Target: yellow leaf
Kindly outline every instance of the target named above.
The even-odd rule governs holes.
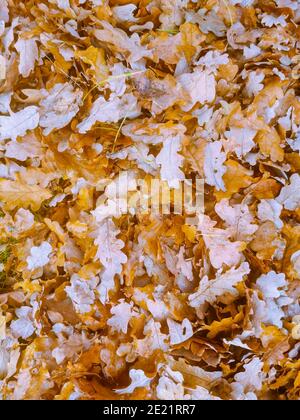
[[[240,328],[239,322],[243,320],[244,316],[243,312],[239,312],[234,318],[230,317],[228,318],[224,318],[220,321],[213,321],[212,324],[206,327],[209,331],[210,332],[206,335],[209,339],[213,339],[220,333],[228,333],[228,332],[236,330]]]
[[[190,242],[194,242],[196,238],[197,231],[195,227],[194,226],[184,225],[182,226],[182,230],[186,237]]]
[[[284,157],[284,151],[281,147],[281,139],[279,135],[274,127],[273,127],[267,131],[263,130],[257,135],[256,140],[259,145],[261,153],[266,156],[272,158],[270,159],[274,162],[280,161],[279,162],[283,161]]]
[[[180,32],[182,35],[182,43],[183,45],[179,47],[179,51],[180,49],[184,53],[187,60],[189,62],[197,50],[197,47],[204,41],[206,37],[200,31],[197,25],[189,22],[185,22],[180,28]]]

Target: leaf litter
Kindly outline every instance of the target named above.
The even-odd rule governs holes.
[[[300,350],[300,139],[299,42],[300,0],[110,0],[32,0],[28,1],[0,0],[0,8],[0,308],[0,400],[146,399],[175,400],[300,400],[299,354]],[[191,224],[188,212],[166,214],[137,212],[132,204],[129,213],[117,208],[113,192],[117,181],[121,199],[135,203],[138,181],[162,180],[167,187],[178,189],[180,180],[204,178],[205,212],[198,224]],[[117,175],[125,173],[130,182],[128,192]]]

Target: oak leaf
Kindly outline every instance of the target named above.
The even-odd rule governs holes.
[[[0,182],[0,199],[4,203],[4,207],[8,210],[11,210],[17,207],[30,208],[34,211],[38,211],[43,202],[51,197],[51,193],[48,189],[40,187],[37,185],[30,185],[20,181],[13,181],[1,179]]]

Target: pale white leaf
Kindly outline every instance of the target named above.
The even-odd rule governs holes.
[[[104,269],[100,277],[101,279],[98,289],[100,296],[100,301],[104,304],[108,299],[108,294],[110,290],[114,288],[114,278],[116,274],[120,275],[122,271],[122,265],[127,262],[127,256],[121,251],[125,244],[123,241],[117,238],[119,232],[111,219],[106,219],[103,223],[97,230],[96,235],[95,244],[98,248],[96,254],[96,258],[99,259],[104,268]]]
[[[70,9],[70,5],[69,0],[54,0],[58,7],[63,10],[66,11],[68,11]]]
[[[231,206],[228,199],[224,199],[215,205],[215,209],[220,218],[225,221],[231,236],[239,240],[243,241],[247,241],[251,240],[252,235],[257,231],[258,227],[255,223],[254,217],[251,213],[248,206],[244,203],[240,204],[236,204]]]
[[[244,371],[239,373],[235,374],[234,378],[237,383],[243,387],[243,393],[259,391],[262,389],[262,382],[265,374],[263,372],[263,362],[257,357],[256,357],[249,361],[243,365]]]
[[[53,130],[62,128],[68,125],[78,112],[82,102],[83,92],[79,90],[74,90],[73,86],[69,83],[62,84],[57,84],[50,90],[45,98],[41,100],[40,105],[41,105],[40,112],[41,116],[40,121],[40,126],[44,128],[43,133],[46,135],[50,134]]]
[[[15,337],[20,337],[24,339],[28,338],[34,333],[35,329],[33,324],[30,320],[23,318],[22,318],[15,321],[12,321],[10,328]]]
[[[162,376],[159,380],[158,384],[156,388],[157,398],[160,400],[183,400],[184,398],[184,388],[181,382],[177,382],[172,378],[168,376]]]
[[[35,65],[35,61],[38,60],[38,52],[37,41],[33,38],[29,39],[23,38],[19,38],[15,45],[15,47],[18,52],[20,56],[19,67],[19,71],[23,77],[28,77],[33,69]]]
[[[23,232],[28,230],[33,226],[34,222],[34,215],[28,210],[21,208],[16,212],[15,217],[15,227],[19,232]]]
[[[192,380],[194,384],[200,386],[209,387],[211,383],[215,383],[215,384],[219,381],[222,376],[222,372],[218,371],[211,372],[203,369],[201,367],[189,364],[184,358],[180,358],[177,360],[170,361],[171,366],[175,371],[179,371],[184,378],[188,379],[192,376]]]
[[[121,299],[119,304],[116,305],[112,307],[111,312],[113,315],[106,323],[110,326],[115,330],[119,332],[123,332],[125,334],[127,333],[128,325],[131,318],[137,314],[132,311],[133,305],[132,301],[130,304],[124,301],[124,299]]]
[[[80,133],[85,133],[91,129],[96,122],[115,123],[122,119],[127,118],[129,119],[137,117],[140,113],[140,107],[135,96],[131,94],[126,94],[121,97],[123,98],[113,97],[107,102],[103,96],[100,96],[93,104],[88,117],[83,120],[77,127]]]
[[[18,318],[17,320],[13,320],[10,325],[10,329],[13,335],[17,338],[27,339],[28,338],[33,334],[35,330],[35,326],[34,326],[32,317],[33,313],[33,309],[27,306],[23,306],[15,311]]]
[[[205,388],[200,386],[197,386],[196,388],[192,390],[192,389],[187,391],[188,393],[189,394],[185,395],[185,399],[191,400],[204,401],[213,401],[211,400],[217,401],[221,400],[220,398],[213,395]]]
[[[84,314],[90,312],[93,304],[95,300],[95,295],[94,290],[98,284],[98,280],[86,280],[82,279],[76,274],[74,274],[71,279],[71,286],[65,287],[65,291],[72,301],[77,312]]]
[[[0,113],[3,114],[12,114],[10,104],[13,93],[11,92],[6,92],[8,93],[4,93],[0,94]]]
[[[141,40],[137,33],[129,37],[126,32],[121,29],[114,27],[108,22],[104,20],[100,22],[104,29],[96,29],[94,32],[95,37],[100,41],[110,44],[127,57],[130,63],[134,63],[140,60],[141,58],[150,56],[151,52],[145,47],[141,45]]]
[[[179,26],[183,23],[184,13],[184,8],[187,6],[188,0],[160,0],[160,7],[162,11],[159,17],[160,22],[162,23],[161,27],[168,30],[174,28],[175,26]]]
[[[0,341],[5,339],[6,335],[6,318],[5,316],[1,314],[1,311],[0,313]]]
[[[6,157],[16,159],[23,162],[30,158],[39,157],[42,153],[42,147],[40,143],[34,135],[31,133],[21,138],[16,141],[11,141],[6,144],[6,150],[5,155]]]
[[[291,176],[290,180],[290,184],[282,188],[280,194],[276,199],[279,203],[283,205],[285,209],[290,210],[295,210],[300,207],[300,178],[299,174],[296,173]]]
[[[6,24],[9,20],[9,15],[8,0],[0,0],[0,20],[3,20]]]
[[[246,85],[246,93],[250,96],[254,96],[258,94],[264,87],[264,84],[262,83],[265,78],[265,74],[261,71],[250,71],[248,75],[248,79]]]
[[[262,52],[261,48],[255,45],[256,44],[251,44],[249,47],[247,46],[244,47],[244,51],[243,54],[246,60],[248,60],[256,57],[260,55]]]
[[[265,26],[269,27],[278,26],[285,27],[287,24],[286,19],[285,21],[286,17],[287,16],[281,15],[278,17],[265,13],[263,13],[262,16],[261,23]]]
[[[131,380],[131,384],[127,387],[122,389],[115,390],[116,393],[121,395],[124,394],[130,394],[134,392],[136,388],[147,388],[150,384],[152,380],[152,378],[147,377],[142,369],[131,369],[129,372],[129,376]]]
[[[183,90],[187,98],[186,100],[184,95],[182,99],[186,104],[180,107],[185,111],[189,111],[197,103],[204,104],[207,102],[211,102],[214,100],[216,93],[216,84],[214,75],[209,73],[208,71],[204,71],[197,69],[192,73],[185,73],[177,77],[177,79]]]
[[[213,71],[215,72],[220,65],[224,65],[229,63],[229,58],[228,54],[223,54],[218,51],[214,51],[213,50],[209,51],[203,56],[194,64],[198,65],[202,65],[206,67],[209,71]]]
[[[76,356],[81,352],[90,348],[91,342],[86,336],[84,332],[80,334],[74,332],[72,327],[69,332],[66,331],[65,334],[58,333],[59,342],[58,346],[52,351],[52,355],[55,359],[57,364],[61,364],[63,362],[67,359],[71,359]],[[64,336],[67,335],[67,338]]]
[[[193,269],[192,262],[190,261],[185,260],[184,255],[184,247],[181,247],[179,253],[177,257],[176,269],[178,274],[183,274],[189,281],[193,281]]]
[[[50,255],[52,251],[52,247],[48,242],[44,241],[40,246],[35,246],[31,248],[30,253],[26,260],[27,264],[29,270],[34,270],[38,268],[44,267],[50,260],[49,255]]]
[[[238,292],[235,287],[239,283],[243,280],[244,276],[250,273],[250,268],[248,263],[242,263],[239,268],[232,268],[224,273],[218,272],[216,278],[210,281],[207,276],[201,279],[199,285],[197,292],[189,296],[190,306],[196,308],[200,308],[204,307],[204,304],[207,303],[213,304],[217,300],[226,302],[228,294],[229,295],[234,297],[238,296]]]
[[[179,188],[179,181],[184,180],[184,174],[180,168],[183,164],[184,158],[178,153],[181,149],[182,137],[179,135],[174,137],[168,138],[164,141],[162,149],[156,158],[156,162],[161,168],[161,179],[168,182],[170,188]]]
[[[136,346],[137,344],[137,350],[138,354],[144,357],[148,357],[156,350],[167,351],[169,347],[168,342],[168,335],[161,333],[161,325],[159,322],[155,322],[152,318],[147,323],[145,327],[143,332],[146,337],[137,341]]]
[[[291,257],[291,261],[296,272],[300,279],[300,251],[296,251]]]
[[[193,336],[193,329],[191,324],[189,320],[186,318],[180,323],[176,322],[170,318],[166,320],[169,328],[170,340],[170,344],[173,345],[179,344],[187,340],[191,337]]]
[[[128,148],[128,159],[134,161],[136,161],[137,166],[145,172],[151,174],[155,174],[157,169],[157,163],[154,156],[153,155],[149,153],[149,148],[146,144],[140,143]]]
[[[264,298],[278,298],[280,297],[282,292],[278,289],[285,287],[287,284],[285,277],[285,274],[281,273],[277,274],[276,272],[272,271],[267,274],[264,274],[260,276],[256,283],[259,289],[263,294]]]
[[[241,260],[241,251],[243,247],[244,242],[238,241],[233,242],[229,239],[232,233],[227,228],[227,230],[216,228],[214,228],[215,223],[208,216],[204,215],[199,225],[199,229],[201,232],[206,246],[209,250],[209,256],[211,263],[214,268],[219,269],[225,264],[230,267],[238,265]]]
[[[135,22],[139,20],[133,16],[137,8],[136,5],[132,4],[126,4],[128,5],[117,6],[113,7],[112,10],[113,15],[117,21],[122,22]]]
[[[266,325],[273,325],[282,328],[282,319],[284,316],[284,307],[290,305],[294,302],[293,299],[289,298],[286,293],[287,286],[287,282],[285,278],[285,274],[281,273],[277,274],[276,272],[272,271],[267,274],[260,276],[256,283],[258,289],[261,293],[263,299],[260,304],[260,311],[259,320],[257,314],[254,314],[256,318],[256,323],[260,322]],[[255,304],[258,305],[258,302]]]
[[[250,152],[256,145],[254,141],[253,141],[258,131],[253,129],[247,128],[238,128],[234,127],[224,133],[227,141],[224,140],[223,144],[226,152],[234,152],[240,158],[244,156]]]
[[[258,206],[258,212],[257,210],[258,218],[262,221],[272,221],[279,230],[283,227],[283,223],[280,217],[283,207],[279,202],[273,199],[262,199]]]

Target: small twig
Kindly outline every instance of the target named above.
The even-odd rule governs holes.
[[[127,111],[119,127],[115,137],[112,149],[112,152],[110,153],[114,153],[116,143],[123,127],[126,120],[128,116],[128,115],[133,108],[133,106],[131,106]]]

